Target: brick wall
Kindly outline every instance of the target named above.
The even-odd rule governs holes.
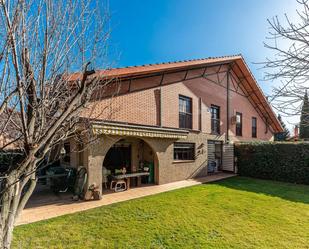
[[[156,98],[156,88],[146,90],[134,92],[129,94],[123,95],[118,96],[107,99],[102,100],[98,100],[92,103],[82,115],[86,117],[91,117],[91,118],[107,120],[138,124],[153,125],[153,126],[157,125],[157,116],[158,108]]]
[[[227,128],[227,78],[226,73],[227,69],[224,65],[207,69],[205,78],[198,77],[190,80],[182,81],[187,74],[184,72],[166,74],[162,80],[161,76],[148,77],[144,79],[132,80],[129,84],[127,80],[124,84],[127,92],[130,90],[134,92],[126,93],[123,89],[119,96],[102,100],[94,101],[90,106],[82,115],[85,116],[100,119],[129,123],[155,126],[160,125],[160,121],[163,127],[168,127],[179,128],[179,116],[178,109],[179,95],[187,96],[192,98],[193,112],[193,130],[199,130],[199,97],[202,101],[201,111],[202,127],[202,132],[210,134],[211,130],[210,119],[211,121],[210,107],[212,104],[220,106],[221,133],[221,137],[225,137]],[[257,118],[257,140],[271,140],[273,135],[270,130],[266,133],[266,125],[258,113],[249,101],[242,90],[237,86],[238,78],[232,73],[230,76],[230,112],[229,121],[236,112],[243,113],[243,136],[239,137],[235,136],[235,124],[230,124],[229,130],[230,140],[234,141],[241,140],[255,140],[251,134],[251,122],[253,116]],[[188,78],[201,75],[201,69],[192,70],[187,73]],[[161,107],[162,116],[160,120],[160,100],[162,100]],[[154,87],[161,82],[161,87]],[[160,98],[160,91],[162,95]]]

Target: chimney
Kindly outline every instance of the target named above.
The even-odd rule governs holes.
[[[297,137],[299,136],[299,130],[298,125],[295,125],[294,130],[294,136]]]

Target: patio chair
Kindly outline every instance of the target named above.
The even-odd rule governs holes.
[[[115,185],[115,192],[119,192],[124,191],[127,189],[126,181],[124,180],[117,180],[116,184]]]
[[[112,178],[111,181],[110,186],[110,190],[114,189],[115,188],[115,184],[116,184],[118,180],[114,178]],[[121,170],[117,169],[115,169],[115,174],[121,174]]]
[[[207,170],[208,168],[208,173],[215,173],[216,171],[217,166],[216,161],[212,160],[209,160]]]
[[[107,186],[109,179],[108,181],[108,177],[111,173],[112,172],[104,167],[102,169],[102,183],[103,183],[105,188],[107,189],[108,188]]]

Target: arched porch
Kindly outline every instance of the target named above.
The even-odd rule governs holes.
[[[120,175],[125,173],[127,181],[130,181],[130,186],[140,186],[141,183],[146,184],[154,184],[158,183],[158,161],[156,153],[150,146],[147,142],[140,138],[130,137],[126,137],[120,139],[111,146],[105,155],[102,166],[102,179],[103,187],[109,188],[113,176]],[[147,174],[141,175],[144,173],[149,173]]]
[[[98,138],[98,141],[89,148],[87,157],[88,159],[88,186],[95,183],[102,191],[110,188],[111,180],[113,176],[121,174],[121,169],[126,168],[126,176],[135,173],[148,171],[150,175],[140,176],[132,176],[130,180],[130,187],[140,186],[142,184],[159,184],[159,162],[157,153],[150,141],[146,141],[141,138],[125,136],[109,136],[103,135]]]

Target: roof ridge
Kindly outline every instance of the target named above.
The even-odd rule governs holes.
[[[241,56],[242,58],[242,54],[240,52],[239,54],[235,54],[222,56],[212,56],[201,58],[191,59],[187,59],[171,61],[167,61],[151,63],[146,64],[134,65],[119,67],[112,67],[104,69],[98,69],[95,71],[103,71],[116,69],[133,68],[144,67],[153,66],[170,64],[179,63],[191,62],[198,61],[213,59],[221,59],[237,57]]]

